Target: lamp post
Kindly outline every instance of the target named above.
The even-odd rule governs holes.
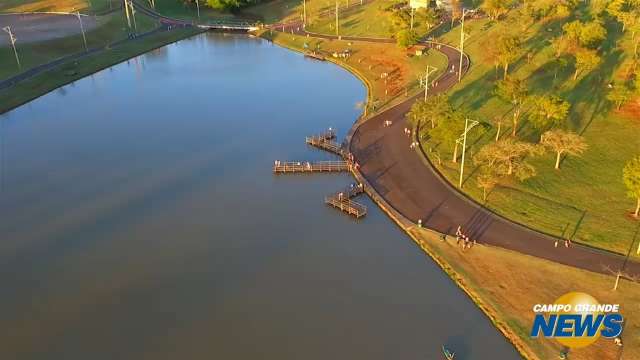
[[[17,51],[15,44],[17,40],[17,39],[13,34],[11,30],[10,26],[7,26],[2,29],[8,34],[10,41],[10,42],[13,48],[17,64],[19,69],[21,69],[21,65]]]
[[[124,7],[127,20],[128,27],[130,30],[131,26],[131,21],[129,11],[129,4],[128,0],[124,0]]]
[[[471,11],[469,10],[463,10],[462,14],[461,23],[460,45],[460,58],[458,74],[458,82],[462,81],[461,80],[462,73],[462,69],[464,54],[464,42],[465,38],[464,27],[464,21],[466,14]]]
[[[335,5],[335,9],[336,19],[335,17],[336,25],[336,35],[340,40],[339,29],[339,5],[337,0],[336,1]]]
[[[462,188],[463,182],[464,166],[465,162],[466,148],[466,144],[467,134],[471,129],[479,124],[479,121],[471,120],[465,117],[465,128],[464,132],[459,139],[457,139],[455,143],[462,144],[462,156],[460,169],[459,182],[459,187]]]
[[[197,16],[199,20],[200,18],[200,11],[199,4],[199,0],[196,0],[197,12]]]
[[[79,22],[84,44],[85,51],[88,51],[87,41],[86,38],[82,20],[81,15],[79,12],[78,10],[76,14]]]
[[[307,16],[306,11],[306,0],[303,0],[303,29],[307,28],[306,27]]]
[[[428,96],[429,80],[429,75],[437,70],[438,69],[432,66],[428,65],[427,66],[427,67],[425,75],[425,86],[424,101],[426,101]]]

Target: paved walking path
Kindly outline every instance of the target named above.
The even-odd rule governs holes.
[[[350,145],[350,150],[361,165],[360,172],[377,192],[397,211],[415,224],[421,218],[423,226],[452,236],[460,224],[466,234],[480,243],[496,246],[583,269],[601,273],[610,274],[608,269],[619,270],[624,262],[624,256],[573,243],[569,248],[565,248],[564,243],[561,239],[557,248],[553,245],[557,239],[512,222],[490,211],[461,194],[444,179],[426,159],[425,155],[409,148],[411,140],[404,134],[403,129],[408,126],[405,117],[411,106],[422,95],[418,95],[365,121],[355,129]],[[431,95],[445,91],[457,82],[457,73],[446,72],[437,80],[438,86],[429,90]],[[459,64],[459,51],[443,45],[439,50],[448,57],[449,64]],[[640,275],[640,263],[628,262],[624,271],[635,276]],[[393,121],[390,127],[382,126],[385,120]],[[469,67],[465,59],[463,70]]]

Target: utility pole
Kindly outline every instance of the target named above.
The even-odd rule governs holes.
[[[339,7],[338,0],[336,0],[335,6],[336,22],[336,35],[340,40],[339,29]]]
[[[80,27],[83,39],[85,51],[88,51],[87,41],[86,39],[85,32],[83,26],[83,24],[79,10],[76,14],[80,24]]]
[[[129,11],[129,5],[128,0],[124,0],[124,4],[125,12],[127,20],[129,30],[131,27],[131,23]]]
[[[465,38],[464,27],[464,22],[465,16],[468,11],[467,10],[463,10],[462,14],[461,23],[460,45],[460,59],[458,73],[458,82],[460,82],[461,81],[464,52],[464,42]]]
[[[464,166],[465,162],[466,146],[467,133],[480,122],[472,120],[470,124],[469,121],[470,119],[466,118],[465,121],[465,130],[461,137],[455,141],[459,144],[462,143],[462,156],[460,170],[459,183],[459,187],[462,188],[463,182]]]
[[[429,80],[429,75],[437,70],[438,69],[432,66],[428,65],[427,66],[427,67],[425,75],[425,86],[424,101],[426,101],[428,96]]]
[[[10,41],[13,48],[17,64],[19,69],[21,69],[21,65],[17,51],[15,44],[17,40],[17,39],[13,34],[11,31],[10,25],[3,28],[3,29],[9,36]]]
[[[200,18],[200,11],[199,4],[199,0],[196,0],[197,10],[197,16],[199,20]]]
[[[410,30],[413,30],[414,20],[414,10],[416,9],[412,8],[411,9],[411,17],[410,26]]]
[[[620,278],[624,273],[623,273],[629,258],[640,229],[640,223],[636,228],[636,230],[631,243],[627,254],[620,269],[617,273],[615,282],[613,290],[617,290]]]
[[[303,0],[303,29],[307,28],[306,27],[307,16],[306,11],[306,0]]]
[[[131,12],[133,20],[134,26],[134,30],[137,34],[137,24],[135,15],[136,11],[133,5],[133,4],[132,0],[130,0],[129,3],[131,7]]]

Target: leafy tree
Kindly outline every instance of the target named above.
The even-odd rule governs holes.
[[[542,146],[555,152],[557,156],[556,155],[555,169],[560,169],[560,164],[561,156],[566,153],[567,154],[578,156],[582,154],[588,147],[587,143],[585,142],[584,138],[574,133],[561,130],[552,130],[544,133],[541,138],[540,142]]]
[[[584,23],[578,20],[563,25],[563,38],[569,42],[583,47],[594,48],[598,46],[606,37],[607,33],[606,29],[599,20]]]
[[[409,121],[414,125],[417,125],[418,121],[423,120],[423,121],[427,120],[431,123],[431,128],[434,128],[440,119],[446,119],[453,110],[446,97],[444,94],[439,94],[435,96],[428,97],[426,101],[422,100],[416,101],[412,106],[411,110],[406,116]]]
[[[510,34],[505,34],[499,38],[496,45],[497,53],[497,59],[504,69],[503,79],[506,79],[510,63],[516,60],[521,49],[522,44],[518,36]]]
[[[430,130],[430,135],[435,139],[450,147],[453,147],[453,153],[452,162],[457,163],[458,147],[457,140],[464,131],[465,129],[465,114],[458,110],[456,110],[451,112],[447,118],[443,119],[437,123],[436,127]]]
[[[510,7],[512,4],[512,0],[485,0],[481,6],[481,8],[488,16],[492,20],[496,20],[508,12]]]
[[[495,93],[502,99],[512,104],[513,106],[513,119],[512,136],[516,136],[517,129],[520,117],[521,117],[522,111],[528,99],[528,89],[526,84],[524,81],[514,77],[509,77],[504,80],[498,82]]]
[[[526,157],[530,155],[536,155],[540,153],[540,148],[531,143],[521,142],[511,138],[507,138],[494,143],[488,144],[481,148],[474,158],[474,163],[485,168],[493,174],[500,177],[508,177],[513,176],[521,181],[536,175],[536,170],[532,165],[526,162]]]
[[[583,49],[579,49],[575,54],[575,71],[573,77],[575,81],[580,73],[588,72],[594,69],[601,63],[601,59],[598,55],[595,50]]]
[[[214,9],[221,10],[226,10],[237,9],[243,6],[248,4],[248,2],[244,0],[206,0],[206,5]]]
[[[487,193],[491,191],[499,182],[498,177],[493,174],[489,172],[478,176],[476,180],[477,186],[483,190],[483,201],[487,201]]]
[[[624,32],[630,27],[631,27],[640,20],[640,1],[634,0],[611,0],[607,8],[607,12],[613,16],[618,21],[623,24],[622,31]]]
[[[399,31],[396,35],[397,45],[402,48],[406,48],[405,49],[414,45],[418,42],[418,36],[415,31],[406,29]]]
[[[569,103],[554,95],[546,95],[542,96],[535,96],[532,100],[532,107],[530,119],[538,129],[542,129],[557,125],[566,119],[570,107]]]
[[[619,110],[628,100],[633,94],[633,91],[625,85],[615,85],[612,89],[607,95],[607,99],[615,104],[617,110]]]
[[[631,160],[627,163],[623,170],[623,180],[628,190],[628,196],[637,200],[636,210],[635,211],[634,216],[637,217],[640,215],[640,155]]]

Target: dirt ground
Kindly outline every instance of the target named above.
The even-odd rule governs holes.
[[[75,15],[53,14],[0,14],[0,27],[10,26],[12,32],[17,39],[17,43],[30,43],[43,41],[65,37],[78,34],[81,32],[80,24],[78,19]],[[87,32],[106,22],[106,18],[81,15],[82,23],[86,33]],[[9,36],[3,31],[0,35],[0,46],[9,46]]]

